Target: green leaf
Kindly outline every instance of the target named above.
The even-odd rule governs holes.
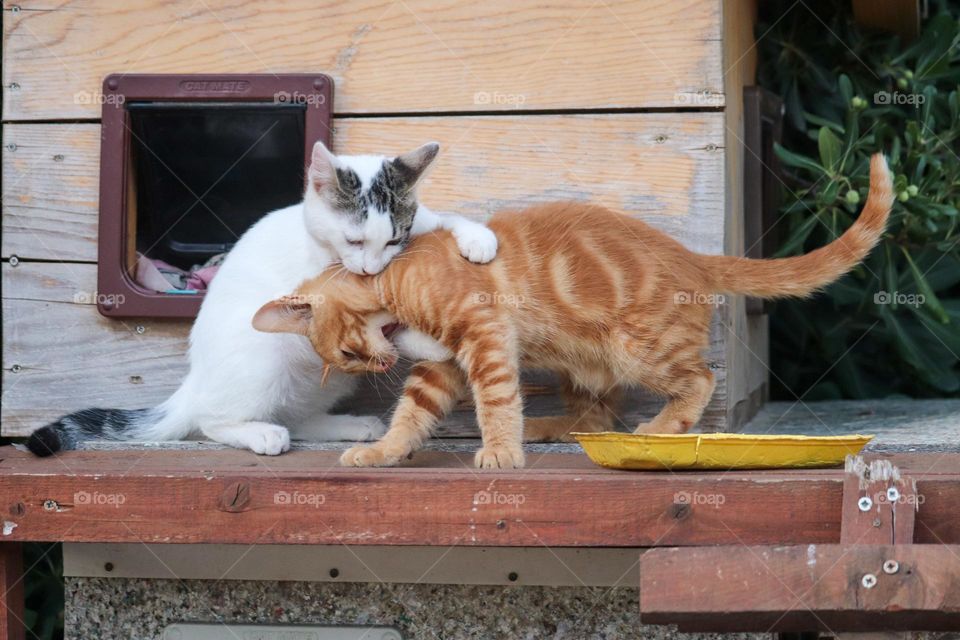
[[[792,255],[802,249],[805,241],[812,231],[818,225],[818,219],[816,215],[811,213],[795,231],[791,234],[790,238],[783,242],[774,255],[779,257]]]
[[[820,128],[818,136],[818,146],[821,163],[830,173],[836,173],[839,169],[839,163],[841,155],[841,140],[826,126]]]
[[[917,287],[918,293],[924,297],[921,303],[934,317],[942,323],[949,323],[949,318],[934,291],[923,274],[917,267],[910,254],[906,249],[903,249],[903,253],[907,261]]]
[[[838,88],[840,96],[844,103],[848,106],[850,105],[854,93],[852,84],[848,76],[841,74],[838,79]]]
[[[816,175],[827,174],[824,168],[811,159],[796,153],[787,150],[778,143],[774,143],[774,149],[777,156],[785,165],[798,168],[803,168],[818,174]]]
[[[952,392],[960,389],[960,381],[955,372],[944,366],[940,360],[931,357],[912,334],[908,331],[892,311],[886,307],[880,306],[880,313],[887,327],[895,339],[897,350],[925,381],[939,390]]]

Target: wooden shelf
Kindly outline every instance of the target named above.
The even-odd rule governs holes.
[[[157,451],[146,448],[105,451],[73,451],[42,460],[10,446],[0,448],[0,502],[8,525],[4,541],[51,540],[97,542],[434,545],[645,547],[732,544],[839,543],[844,470],[729,472],[622,472],[597,468],[581,454],[530,453],[528,469],[483,473],[472,467],[472,455],[454,452],[421,452],[399,469],[348,469],[337,466],[338,451],[294,451],[278,457],[263,457],[239,450]],[[924,499],[917,512],[916,542],[960,544],[960,453],[921,453],[885,455],[915,480]]]

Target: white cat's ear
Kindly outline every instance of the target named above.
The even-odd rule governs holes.
[[[322,141],[317,141],[314,146],[312,151],[310,167],[308,173],[309,179],[311,184],[318,192],[327,189],[334,189],[338,187],[337,169],[339,165],[337,157],[328,150]]]
[[[410,152],[397,156],[393,162],[393,166],[400,174],[401,178],[406,184],[408,190],[414,188],[427,174],[439,152],[440,146],[435,142],[430,142]]]
[[[313,310],[310,304],[295,296],[285,296],[285,297],[268,302],[259,309],[253,318],[252,325],[256,329],[263,332],[278,333],[292,333],[302,335],[307,335],[313,318]]]

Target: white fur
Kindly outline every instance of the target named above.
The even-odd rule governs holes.
[[[386,431],[382,422],[373,416],[328,415],[335,403],[355,389],[356,378],[331,370],[324,388],[320,387],[323,364],[305,337],[290,334],[262,333],[252,327],[251,320],[256,311],[266,302],[291,293],[297,286],[339,260],[353,273],[376,273],[383,269],[399,248],[384,246],[392,232],[388,216],[373,211],[360,229],[332,210],[308,187],[305,202],[270,213],[248,230],[228,255],[208,291],[190,335],[189,372],[180,388],[159,407],[164,416],[158,423],[140,425],[135,434],[138,439],[155,440],[181,439],[196,431],[213,440],[262,454],[276,455],[289,448],[290,438],[333,440],[375,440]],[[455,216],[440,216],[422,207],[417,211],[414,233],[419,234],[442,227],[452,229],[465,256],[476,261],[491,260],[496,251],[496,238],[486,227]],[[367,182],[386,159],[378,156],[330,157],[351,167]],[[436,354],[442,347],[423,334],[417,340],[423,350]],[[366,242],[361,249],[348,245],[346,239],[361,235]]]
[[[398,332],[392,341],[401,355],[413,361],[425,360],[441,362],[448,360],[455,354],[432,338],[418,331],[405,329]]]

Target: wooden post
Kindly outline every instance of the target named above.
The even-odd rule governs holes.
[[[912,544],[914,540],[914,526],[918,507],[921,499],[917,494],[917,485],[913,479],[902,476],[898,468],[888,460],[873,460],[868,463],[860,456],[848,456],[845,467],[840,536],[842,544]]]
[[[0,640],[24,640],[26,631],[23,623],[24,615],[24,595],[22,545],[16,542],[1,542],[0,547]]]

